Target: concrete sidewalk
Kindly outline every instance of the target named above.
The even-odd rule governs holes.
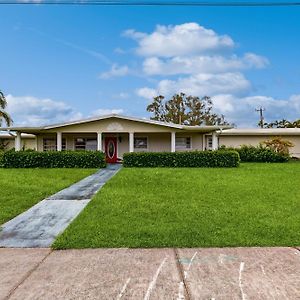
[[[113,176],[117,173],[122,165],[108,165],[106,169],[102,169],[65,189],[38,203],[23,213],[1,226],[0,231],[0,247],[50,247],[57,235],[64,231],[66,227],[70,224],[89,202],[94,194]]]
[[[300,299],[300,249],[292,248],[200,248],[198,249],[97,249],[54,251],[47,249],[0,249],[0,299],[171,299],[294,299]]]

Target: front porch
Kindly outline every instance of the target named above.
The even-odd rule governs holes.
[[[173,131],[169,132],[93,132],[83,132],[85,133],[74,132],[74,133],[58,131],[59,132],[36,133],[36,151],[62,151],[66,150],[77,151],[81,150],[96,151],[104,151],[112,163],[122,159],[124,153],[129,152],[138,152],[142,151],[157,152],[172,152],[179,151],[202,150],[214,150],[218,148],[218,137],[215,131],[210,133],[188,132]],[[21,133],[17,131],[15,141],[15,150],[20,152],[22,143],[21,138]]]

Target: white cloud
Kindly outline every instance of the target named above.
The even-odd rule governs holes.
[[[125,76],[129,74],[129,69],[127,65],[121,66],[116,65],[118,64],[113,64],[110,70],[101,74],[100,74],[99,78],[104,79],[109,79],[115,77],[120,77]]]
[[[30,96],[22,96],[18,97],[11,95],[6,96],[8,104],[7,109],[14,121],[14,125],[22,125],[37,126],[54,123],[78,119],[82,117],[81,113],[77,112],[71,107],[65,103],[60,101],[56,101],[47,98],[43,99],[38,98]]]
[[[94,111],[93,111],[92,115],[95,116],[105,115],[114,114],[123,114],[124,112],[124,110],[122,109],[98,109]]]
[[[268,64],[268,60],[265,58],[252,53],[247,53],[241,58],[234,55],[227,57],[219,55],[209,56],[187,56],[183,57],[177,56],[171,58],[163,59],[156,57],[150,57],[145,59],[143,63],[143,68],[144,72],[148,75],[167,75],[186,74],[209,73],[220,73],[229,71],[246,69],[253,68],[263,68]]]
[[[219,35],[211,29],[207,29],[196,23],[186,23],[181,25],[171,26],[173,25],[165,26],[157,26],[155,31],[149,34],[138,32],[132,29],[125,31],[124,35],[138,41],[138,47],[136,50],[139,55],[146,56],[171,57],[175,56],[192,55],[202,53],[206,53],[209,51],[217,51],[227,49],[234,47],[234,42],[228,35]]]
[[[283,118],[287,119],[292,120],[298,119],[300,114],[300,95],[293,95],[287,99],[276,99],[272,97],[262,96],[261,95],[244,97],[239,98],[232,95],[220,95],[213,96],[213,101],[215,109],[220,113],[224,114],[229,121],[234,122],[240,126],[238,127],[243,127],[256,126],[258,122],[259,118],[258,113],[254,110],[261,106],[265,108],[264,117],[265,115],[265,121],[269,122],[274,120]]]
[[[145,98],[149,100],[154,99],[152,98],[156,96],[160,94],[159,93],[157,90],[151,88],[145,87],[141,88],[140,88],[136,90],[136,94],[140,97]]]
[[[239,72],[231,73],[209,74],[210,73],[196,74],[191,76],[179,78],[175,80],[164,79],[160,81],[155,89],[144,87],[136,90],[136,94],[142,97],[149,99],[150,95],[154,95],[161,94],[165,96],[169,96],[173,94],[182,92],[187,94],[194,95],[204,96],[205,95],[213,96],[221,93],[228,94],[228,93],[233,94],[240,95],[246,93],[250,89],[251,85],[249,81]]]

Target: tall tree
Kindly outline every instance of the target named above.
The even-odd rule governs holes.
[[[285,119],[281,119],[283,120],[277,120],[269,123],[265,123],[264,126],[266,128],[300,128],[300,119],[293,121],[289,121]]]
[[[2,91],[0,91],[0,126],[2,126],[2,120],[4,120],[7,126],[11,126],[11,125],[13,122],[10,116],[5,110],[7,106],[7,101]]]
[[[161,95],[154,97],[152,103],[147,106],[147,111],[152,113],[151,119],[160,121],[171,122],[177,124],[192,125],[190,126],[201,125],[227,125],[229,124],[225,119],[223,115],[219,115],[213,112],[213,103],[210,97],[207,96],[200,98],[196,96],[187,95],[183,93],[172,95],[170,100],[165,100],[165,97]]]

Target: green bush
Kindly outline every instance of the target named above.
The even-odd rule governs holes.
[[[238,167],[240,159],[238,154],[236,151],[224,150],[218,150],[216,151],[197,151],[175,152],[149,152],[127,153],[123,154],[123,163],[124,167]]]
[[[0,168],[3,167],[3,161],[4,151],[2,150],[0,150]]]
[[[287,162],[289,159],[289,155],[277,152],[269,148],[261,146],[256,147],[254,146],[250,146],[244,145],[239,148],[225,148],[223,145],[222,149],[230,150],[234,150],[238,152],[241,160],[241,162],[266,162],[270,163],[283,162]]]
[[[106,166],[105,157],[104,152],[94,151],[49,151],[45,152],[27,151],[9,151],[4,153],[2,160],[3,167],[8,168],[101,168]]]

